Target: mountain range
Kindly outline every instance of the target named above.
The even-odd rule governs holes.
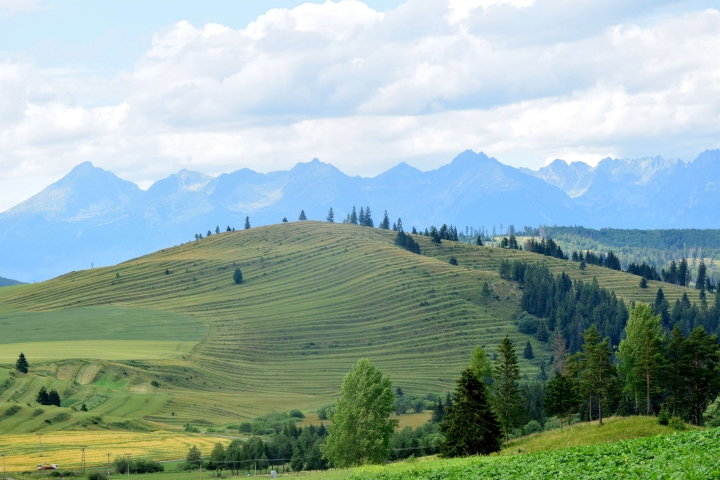
[[[244,169],[214,177],[185,169],[153,184],[147,191],[85,161],[57,182],[0,215],[0,275],[24,281],[40,281],[73,270],[113,264],[187,241],[218,226],[241,228],[247,215],[254,226],[280,222],[283,217],[296,220],[302,208],[309,219],[324,220],[331,206],[340,222],[353,207],[370,206],[376,226],[386,209],[394,222],[400,216],[406,228],[445,224],[491,229],[495,226],[581,225],[592,227],[641,228],[720,228],[720,215],[716,214],[720,198],[720,150],[705,151],[692,162],[656,158],[602,160],[596,167],[557,160],[536,171],[513,168],[483,154],[467,150],[439,169],[423,172],[403,162],[374,178],[348,176],[332,165],[315,160],[295,165],[291,170],[265,173]]]

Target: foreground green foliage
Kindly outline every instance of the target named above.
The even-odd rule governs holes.
[[[618,478],[672,478],[697,479],[720,478],[720,428],[617,442],[612,444],[578,447],[534,454],[500,457],[471,457],[454,460],[437,460],[400,464],[382,468],[362,468],[349,477],[356,480],[375,479],[405,479],[409,478],[435,480],[470,479],[519,479],[572,478],[595,479]]]

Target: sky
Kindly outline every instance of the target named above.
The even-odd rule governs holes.
[[[5,211],[60,178],[76,165],[88,160],[144,187],[183,168],[214,175],[247,167],[262,172],[284,169],[316,157],[352,175],[373,176],[403,161],[424,170],[440,167],[466,148],[481,151],[509,165],[538,168],[556,158],[594,164],[604,157],[635,158],[658,155],[690,161],[706,149],[720,148],[720,7],[718,1],[606,0],[345,0],[308,2],[287,0],[240,1],[136,0],[0,0],[0,211]]]

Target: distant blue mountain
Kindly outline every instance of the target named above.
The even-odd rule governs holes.
[[[10,286],[19,284],[23,282],[20,282],[15,280],[9,279],[2,277],[0,277],[0,287]]]
[[[253,226],[276,223],[285,217],[294,222],[303,208],[309,219],[324,220],[331,206],[340,222],[353,207],[370,207],[377,225],[386,209],[394,222],[400,216],[406,228],[452,223],[463,229],[468,226],[490,229],[495,225],[584,225],[589,227],[648,228],[720,228],[720,215],[716,213],[720,192],[720,151],[707,151],[691,163],[659,159],[620,160],[606,159],[593,168],[585,164],[557,161],[537,171],[522,170],[507,166],[484,154],[467,151],[436,170],[423,172],[403,163],[373,178],[350,177],[331,165],[315,160],[295,165],[291,170],[264,174],[244,169],[214,177],[185,170],[158,181],[146,191],[88,162],[78,165],[68,175],[28,200],[0,214],[0,274],[30,282],[46,279],[73,270],[109,265],[193,239],[194,234],[229,226],[240,228],[248,215]]]

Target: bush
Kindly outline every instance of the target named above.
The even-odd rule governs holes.
[[[518,330],[522,333],[530,335],[535,335],[537,332],[539,324],[539,321],[535,318],[531,316],[523,316],[520,320],[518,324]]]
[[[327,420],[327,407],[323,407],[317,411],[319,420]]]
[[[542,432],[543,430],[542,425],[541,427],[540,423],[535,420],[531,420],[524,428],[524,431],[525,435],[530,435],[534,433]]]
[[[684,422],[680,417],[674,416],[670,418],[668,426],[676,430],[685,430],[686,428],[685,422]]]
[[[720,395],[707,408],[703,416],[704,423],[708,427],[720,427]]]
[[[248,422],[245,422],[240,424],[239,428],[239,432],[242,433],[252,433],[253,427],[252,429],[252,424]]]
[[[291,411],[289,415],[294,418],[304,419],[305,417],[305,416],[300,410],[296,409],[295,409]]]
[[[105,474],[101,472],[91,472],[93,473],[88,474],[88,480],[108,480],[108,476]]]
[[[668,426],[670,420],[670,416],[664,405],[663,406],[660,411],[658,417],[658,421],[660,425]]]

